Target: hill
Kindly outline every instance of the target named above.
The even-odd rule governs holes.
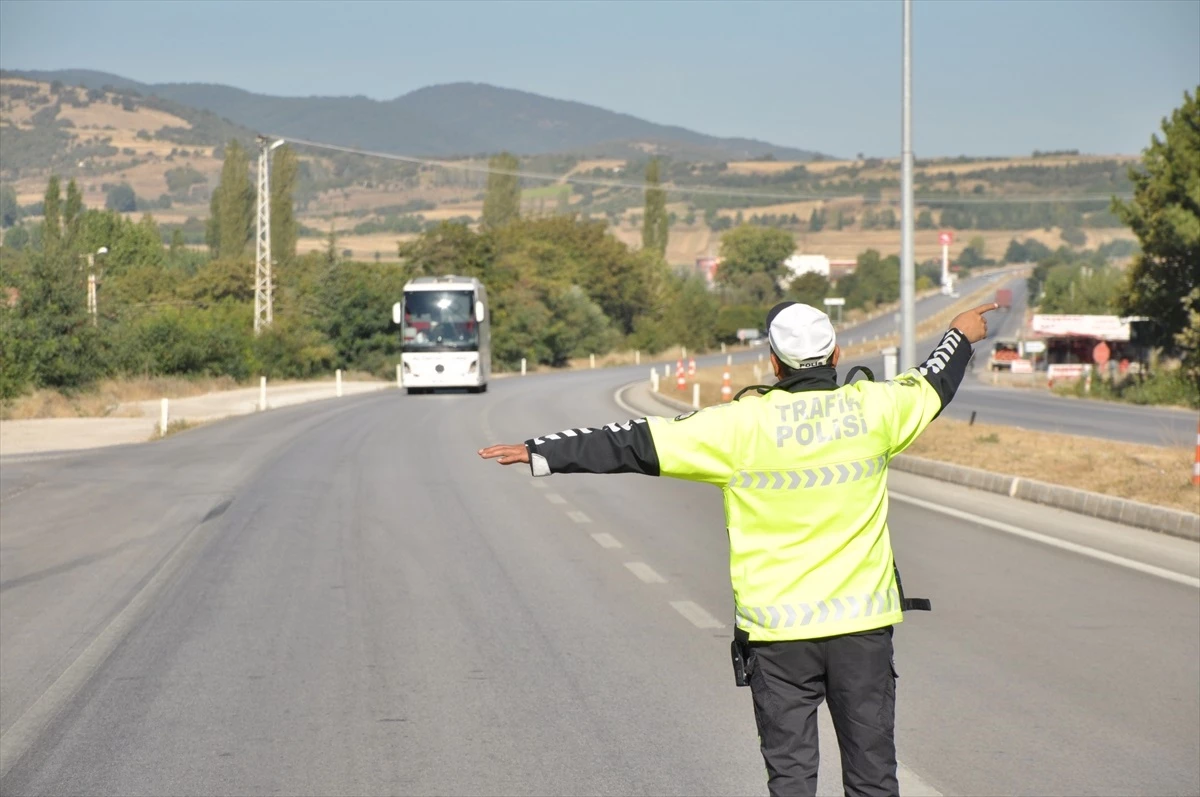
[[[715,137],[678,127],[662,125],[585,104],[477,83],[459,83],[423,88],[391,100],[379,101],[363,97],[275,97],[215,84],[144,84],[106,73],[83,70],[8,71],[4,74],[38,81],[151,95],[186,106],[208,111],[255,131],[406,155],[443,157],[509,151],[522,155],[557,153],[625,157],[635,152],[665,154],[676,158],[737,160],[772,156],[782,159],[805,161],[823,157],[818,153],[748,139]]]
[[[102,207],[115,186],[128,185],[136,196],[136,212],[151,211],[165,234],[181,228],[188,244],[202,245],[209,200],[222,166],[223,147],[233,137],[253,146],[253,130],[182,101],[202,101],[209,87],[191,86],[175,100],[144,94],[135,83],[96,73],[70,73],[51,83],[0,74],[0,180],[14,189],[22,218],[36,219],[49,174],[77,180],[90,207]],[[785,160],[769,155],[750,160],[706,156],[666,158],[663,171],[670,212],[669,260],[680,265],[718,251],[721,233],[743,221],[791,231],[801,251],[845,258],[872,246],[887,252],[898,248],[899,163],[894,160],[815,161]],[[1131,192],[1127,170],[1134,157],[1056,152],[1004,158],[939,158],[915,163],[917,257],[936,257],[938,230],[956,229],[955,256],[977,239],[979,257],[997,258],[1012,238],[1037,240],[1053,248],[1062,243],[1095,247],[1130,234],[1108,211],[1108,195]],[[446,219],[478,222],[486,180],[484,156],[443,160],[447,165],[415,164],[299,146],[300,170],[296,194],[302,249],[325,249],[330,228],[337,230],[338,248],[360,258],[396,259],[396,243]],[[522,213],[532,216],[568,212],[606,220],[615,235],[632,244],[640,241],[646,147],[625,142],[622,156],[598,157],[565,153],[522,156],[524,177]],[[457,116],[441,111],[454,128],[468,127],[490,88],[460,87]],[[455,93],[432,90],[409,95],[414,117],[425,118],[436,104]],[[257,95],[216,87],[249,114]],[[542,99],[527,95],[528,107],[512,106],[513,113],[537,116]],[[376,113],[382,104],[360,98],[334,98]],[[514,122],[500,136],[516,136],[524,122]],[[615,134],[597,121],[597,135]]]

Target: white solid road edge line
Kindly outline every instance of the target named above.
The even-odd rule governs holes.
[[[1148,564],[1080,544],[1025,529],[1006,523],[889,490],[889,496],[894,499],[980,525],[1064,550],[1196,588],[1200,588],[1200,579],[1164,568]]]
[[[15,763],[20,760],[45,729],[117,648],[125,637],[150,609],[152,602],[188,560],[192,553],[201,547],[213,533],[214,525],[201,523],[193,528],[167,557],[160,567],[126,605],[42,694],[0,736],[0,782],[5,778]]]

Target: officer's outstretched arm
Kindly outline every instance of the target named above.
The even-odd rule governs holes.
[[[486,459],[496,459],[502,464],[528,463],[534,476],[545,476],[555,473],[636,473],[724,484],[731,477],[735,435],[723,413],[714,409],[670,419],[657,417],[641,418],[597,428],[577,428],[533,438],[520,445],[498,445],[480,450],[479,455]]]
[[[890,393],[892,410],[891,426],[893,445],[891,453],[899,453],[910,445],[952,400],[966,372],[973,349],[961,332],[952,328],[945,333],[938,345],[923,363],[885,383],[881,386]]]

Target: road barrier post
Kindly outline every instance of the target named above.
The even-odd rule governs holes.
[[[164,397],[161,399],[160,426],[160,437],[165,436],[169,423],[169,419],[168,398]]]
[[[641,363],[640,350],[635,350],[635,365],[640,365]]]
[[[700,388],[699,383],[693,383],[693,393],[692,404],[695,409],[700,409]]]
[[[726,361],[726,366],[731,368],[732,364],[732,356],[731,354],[727,356]]]
[[[670,378],[670,368],[669,363],[663,364],[663,378]]]
[[[527,374],[527,360],[523,357],[521,360],[521,375],[524,376]]]
[[[595,358],[595,354],[593,353],[591,354],[590,355],[590,367],[591,369],[595,369],[596,365]]]
[[[266,376],[261,376],[260,382],[259,411],[265,411],[267,404],[266,392],[267,380]]]
[[[681,359],[686,359],[687,357],[687,350],[685,346],[681,346]]]
[[[342,374],[341,369],[336,369],[336,397],[343,397]]]
[[[1193,474],[1192,481],[1193,485],[1200,485],[1200,423],[1198,423],[1195,462],[1193,468]]]
[[[884,361],[884,377],[885,381],[889,381],[895,378],[897,370],[897,347],[893,346],[882,349]]]
[[[726,343],[722,341],[721,346],[721,353],[726,353]]]
[[[659,378],[658,371],[653,368],[650,371],[650,380],[653,392],[659,392]]]

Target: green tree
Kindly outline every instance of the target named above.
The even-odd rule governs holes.
[[[808,227],[810,232],[820,232],[824,226],[824,214],[819,212],[815,207],[811,213],[809,218]]]
[[[21,218],[21,211],[15,190],[11,185],[6,184],[0,187],[0,229],[6,229],[17,224]]]
[[[660,256],[665,256],[669,234],[669,221],[666,208],[666,192],[660,186],[660,166],[658,158],[653,158],[647,164],[645,177],[646,181],[644,214],[643,221],[643,248],[655,252]]]
[[[29,244],[30,240],[30,236],[29,232],[25,226],[21,225],[9,229],[4,235],[3,245],[18,251],[25,249]]]
[[[806,272],[793,279],[788,287],[787,296],[789,300],[797,301],[817,308],[822,309],[824,299],[829,295],[830,283],[828,279],[821,274],[813,272]]]
[[[929,230],[934,228],[934,222],[930,210],[926,209],[922,209],[918,214],[915,223],[915,228],[922,230]]]
[[[58,175],[52,175],[49,180],[43,204],[42,246],[45,251],[55,251],[61,238],[61,193]]]
[[[106,200],[105,204],[106,208],[122,213],[135,211],[137,207],[137,203],[136,196],[132,188],[127,184],[123,183],[111,187],[106,195]]]
[[[236,258],[242,256],[253,235],[255,197],[249,174],[248,155],[236,139],[230,141],[224,151],[224,161],[219,184],[214,191],[210,205],[210,219],[207,239],[214,256],[220,258]]]
[[[510,153],[502,153],[490,158],[487,185],[482,214],[482,223],[485,228],[500,228],[519,218],[520,212],[521,195],[518,158]]]
[[[272,258],[282,263],[287,263],[295,259],[298,234],[298,224],[295,217],[294,199],[299,173],[299,162],[290,145],[283,145],[273,153],[270,177],[271,250]]]
[[[770,286],[770,292],[775,298],[781,293],[778,282],[783,273],[783,262],[795,252],[795,242],[791,233],[779,229],[740,226],[725,234],[721,242],[720,252],[722,261],[717,278],[727,287],[736,289],[743,286],[755,276],[765,277]],[[762,283],[760,278],[754,283]]]
[[[84,210],[82,195],[74,178],[69,181],[67,189],[66,200],[63,216],[63,229],[68,241],[74,241]]]
[[[1120,308],[1123,314],[1146,316],[1159,323],[1146,325],[1148,334],[1155,345],[1182,349],[1190,376],[1200,384],[1200,349],[1194,345],[1200,337],[1200,247],[1200,85],[1193,94],[1184,93],[1184,103],[1162,122],[1163,137],[1153,136],[1149,147],[1143,151],[1140,168],[1131,168],[1129,176],[1135,187],[1132,201],[1113,200],[1112,211],[1132,229],[1142,247],[1129,269],[1126,287],[1121,294]]]

